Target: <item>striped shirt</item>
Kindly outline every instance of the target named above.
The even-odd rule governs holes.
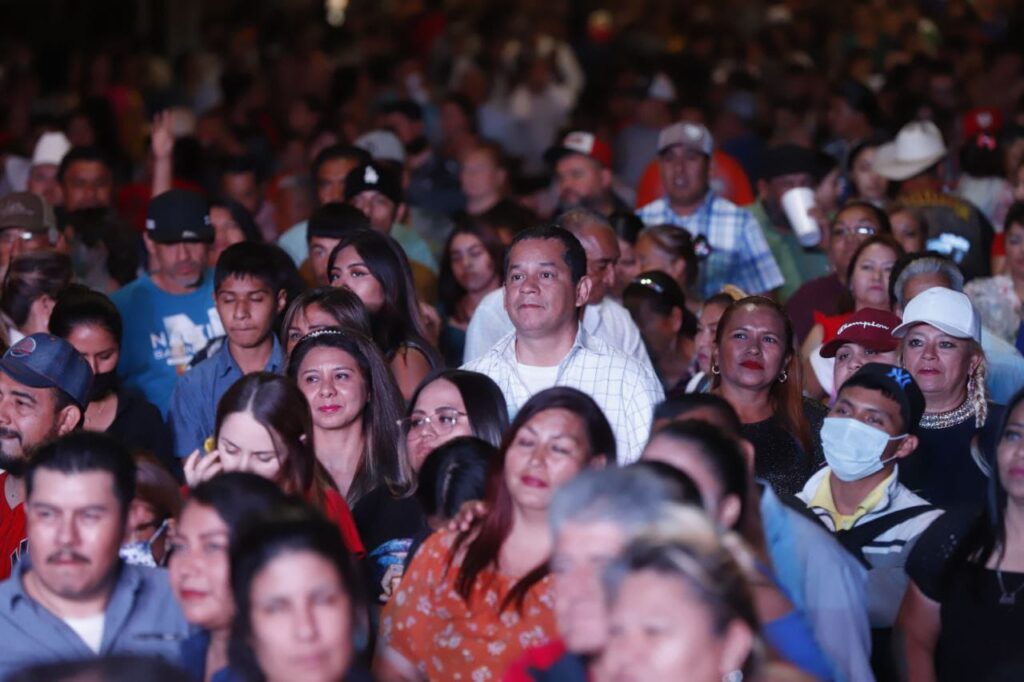
[[[581,326],[573,345],[559,365],[553,386],[565,386],[577,389],[591,396],[606,415],[615,435],[618,462],[623,465],[636,461],[648,439],[655,404],[664,398],[662,386],[652,371],[633,358],[591,335]],[[491,377],[503,392],[511,417],[532,395],[519,374],[515,347],[516,333],[512,332],[501,339],[482,356],[464,365],[463,369],[479,372]]]
[[[711,254],[701,263],[698,284],[702,296],[706,298],[718,292],[727,284],[732,284],[751,294],[761,294],[770,292],[784,284],[784,279],[759,224],[750,212],[709,191],[702,205],[693,213],[685,216],[675,213],[666,198],[659,199],[640,208],[636,213],[646,226],[669,224],[686,229],[694,237],[703,236],[710,247]]]

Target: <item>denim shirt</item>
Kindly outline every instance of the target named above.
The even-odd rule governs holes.
[[[180,644],[188,634],[188,625],[172,593],[165,570],[126,565],[122,561],[118,568],[119,573],[107,606],[99,655],[128,654],[163,657],[173,664],[178,664]],[[29,557],[23,557],[11,578],[0,583],[0,667],[0,679],[23,667],[33,664],[96,657],[96,653],[61,619],[31,598],[23,588],[23,577],[32,569]]]
[[[225,343],[218,352],[198,364],[179,378],[172,395],[167,417],[174,439],[173,453],[178,457],[186,457],[198,448],[202,447],[205,440],[213,435],[217,405],[223,395],[236,381],[245,375],[229,351],[229,344]],[[273,347],[270,357],[263,371],[280,374],[284,371],[285,359],[283,350],[276,336],[272,335]]]

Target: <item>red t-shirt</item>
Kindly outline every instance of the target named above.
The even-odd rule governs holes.
[[[27,547],[26,522],[24,504],[20,504],[12,509],[7,505],[6,496],[3,492],[8,474],[5,472],[0,475],[0,580],[4,580],[10,577],[14,566],[25,552]]]

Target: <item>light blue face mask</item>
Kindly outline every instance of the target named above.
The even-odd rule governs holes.
[[[880,471],[893,457],[883,460],[882,455],[890,441],[906,438],[909,434],[890,437],[887,433],[853,418],[829,417],[824,420],[821,437],[825,458],[833,474],[842,481],[850,482],[860,480]]]
[[[119,550],[119,555],[122,560],[131,565],[150,567],[156,567],[158,566],[152,552],[152,546],[159,538],[168,526],[169,519],[165,519],[148,540],[144,540],[134,541],[122,544]]]

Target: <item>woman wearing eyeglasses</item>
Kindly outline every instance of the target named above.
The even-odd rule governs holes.
[[[459,436],[475,436],[498,448],[502,435],[508,425],[507,404],[498,386],[487,376],[474,372],[456,369],[437,370],[427,376],[413,394],[406,416],[401,422],[408,465],[414,473],[418,473],[424,460],[437,447]]]

